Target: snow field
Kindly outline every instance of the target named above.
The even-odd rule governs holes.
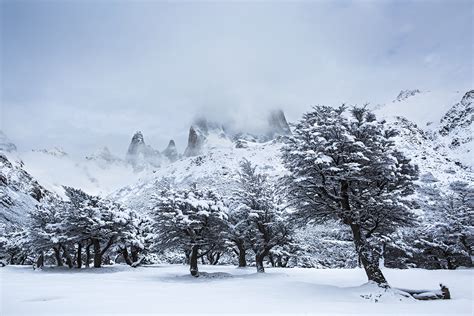
[[[452,300],[420,301],[399,296],[393,291],[386,293],[374,285],[366,283],[365,272],[360,269],[295,269],[267,268],[265,274],[256,274],[254,268],[237,268],[233,266],[200,266],[201,274],[199,278],[190,277],[187,265],[160,265],[146,266],[133,269],[127,266],[116,265],[97,269],[46,268],[42,271],[35,271],[29,266],[9,266],[0,269],[0,315],[119,315],[184,314],[221,315],[225,314],[352,315],[473,315],[473,269],[443,270],[426,270],[416,269],[406,270],[384,269],[384,273],[393,287],[438,289],[441,281],[451,289]]]

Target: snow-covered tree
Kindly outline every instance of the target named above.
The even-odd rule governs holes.
[[[136,211],[128,210],[128,223],[124,231],[122,231],[117,242],[117,251],[122,254],[124,259],[127,264],[133,267],[137,267],[145,257],[148,250],[150,250],[154,236],[152,232],[152,228],[153,224],[151,220],[147,215],[139,214]]]
[[[153,210],[155,221],[157,244],[164,248],[180,248],[190,253],[189,258],[191,276],[199,276],[198,267],[198,259],[218,247],[224,242],[225,226],[225,221],[227,218],[227,208],[221,197],[212,191],[201,191],[194,186],[188,190],[170,190],[161,192],[156,198],[156,204]]]
[[[294,129],[293,137],[289,137],[283,149],[284,164],[290,172],[286,182],[291,203],[298,211],[299,218],[303,221],[323,222],[329,219],[337,218],[350,227],[358,256],[365,269],[368,279],[386,287],[388,283],[379,267],[377,256],[367,239],[376,234],[387,234],[399,226],[411,223],[414,218],[404,198],[413,192],[412,182],[417,178],[417,168],[401,152],[397,151],[391,138],[396,134],[385,127],[384,122],[378,122],[373,114],[364,108],[355,107],[347,114],[345,105],[336,109],[328,106],[317,106],[311,112],[305,113]]]
[[[232,213],[237,214],[237,222],[234,226],[233,231],[244,234],[245,239],[255,254],[256,267],[258,272],[264,272],[264,268],[263,264],[264,258],[268,256],[274,247],[289,244],[292,231],[287,219],[286,213],[279,200],[279,197],[273,185],[265,174],[257,172],[256,167],[251,164],[249,160],[243,160],[241,164],[239,188],[235,193],[234,199],[236,206],[236,210]]]
[[[238,267],[246,267],[247,263],[246,256],[249,245],[248,235],[249,233],[248,210],[239,206],[238,198],[229,209],[227,224],[227,231],[226,238],[228,245],[237,256],[238,258]]]
[[[416,230],[416,239],[413,244],[421,251],[421,257],[429,263],[428,267],[443,268],[454,269],[459,266],[471,266],[472,262],[471,257],[473,253],[474,241],[474,187],[467,183],[458,181],[450,184],[450,192],[446,193],[442,192],[438,192],[435,202],[429,205],[425,205],[425,210],[426,218]]]
[[[107,252],[119,239],[127,230],[130,221],[129,214],[123,206],[115,202],[95,196],[89,195],[78,189],[68,188],[64,188],[69,199],[67,221],[68,233],[70,239],[78,243],[80,250],[83,241],[87,243],[86,250],[86,267],[89,263],[90,251],[91,246],[93,249],[94,257],[93,261],[96,268],[101,267],[103,258]],[[82,257],[78,255],[78,258]]]
[[[4,264],[23,264],[29,260],[29,256],[31,252],[29,246],[31,243],[29,236],[28,230],[26,228],[18,227],[8,227],[8,228],[4,225],[0,225],[0,261]]]
[[[29,213],[29,234],[31,242],[31,247],[33,251],[42,257],[44,253],[52,249],[53,249],[55,259],[58,266],[63,266],[62,252],[68,253],[67,252],[66,244],[70,241],[64,221],[67,213],[66,205],[59,197],[53,196],[48,196],[43,199],[36,209]],[[70,265],[69,261],[66,262]]]

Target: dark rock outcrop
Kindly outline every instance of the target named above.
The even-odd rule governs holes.
[[[291,134],[291,131],[283,111],[281,110],[276,110],[271,112],[268,119],[269,129],[268,136],[273,139],[277,136],[282,136]]]
[[[5,224],[7,227],[20,225],[26,222],[28,212],[34,210],[37,203],[46,195],[51,193],[40,185],[28,172],[23,169],[23,164],[21,161],[11,160],[5,155],[0,152],[0,224]]]
[[[443,136],[449,136],[452,138],[451,143],[451,147],[457,147],[461,145],[472,141],[472,130],[471,126],[474,120],[474,90],[470,90],[464,95],[460,102],[456,103],[443,117],[440,122],[441,124],[438,132]]]
[[[164,151],[162,153],[164,156],[168,158],[170,162],[173,162],[177,160],[178,158],[178,154],[175,142],[173,141],[175,140],[170,140],[168,145]]]
[[[160,152],[145,144],[144,138],[142,133],[138,130],[133,136],[126,155],[126,161],[132,165],[137,171],[144,169],[147,165],[151,165],[153,167],[159,167],[161,160],[161,156]]]
[[[200,130],[195,127],[197,126],[191,126],[189,132],[188,140],[188,144],[185,150],[184,155],[186,157],[190,157],[199,155],[201,152],[203,144],[205,140],[205,136]]]
[[[422,92],[418,89],[414,89],[410,90],[408,89],[406,90],[401,90],[397,97],[394,101],[394,102],[397,101],[399,102],[404,100],[408,98],[417,94],[421,93]]]

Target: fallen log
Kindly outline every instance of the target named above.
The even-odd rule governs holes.
[[[405,292],[409,294],[416,299],[421,300],[427,300],[446,299],[450,299],[451,297],[450,293],[449,288],[442,284],[440,284],[440,290],[421,290],[401,289],[397,289],[404,292]]]

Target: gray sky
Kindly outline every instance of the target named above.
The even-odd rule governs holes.
[[[243,125],[253,124],[269,108],[282,108],[290,120],[295,120],[312,105],[323,104],[382,102],[393,99],[401,89],[413,88],[433,90],[466,90],[473,87],[473,1],[375,1],[235,2],[71,1],[1,1],[1,97],[0,128],[23,150],[57,145],[74,154],[87,154],[106,144],[116,154],[124,154],[134,130],[143,130],[147,144],[163,150],[170,138],[174,138],[180,150],[184,150],[189,124],[194,116],[204,114],[212,118],[233,119]]]

